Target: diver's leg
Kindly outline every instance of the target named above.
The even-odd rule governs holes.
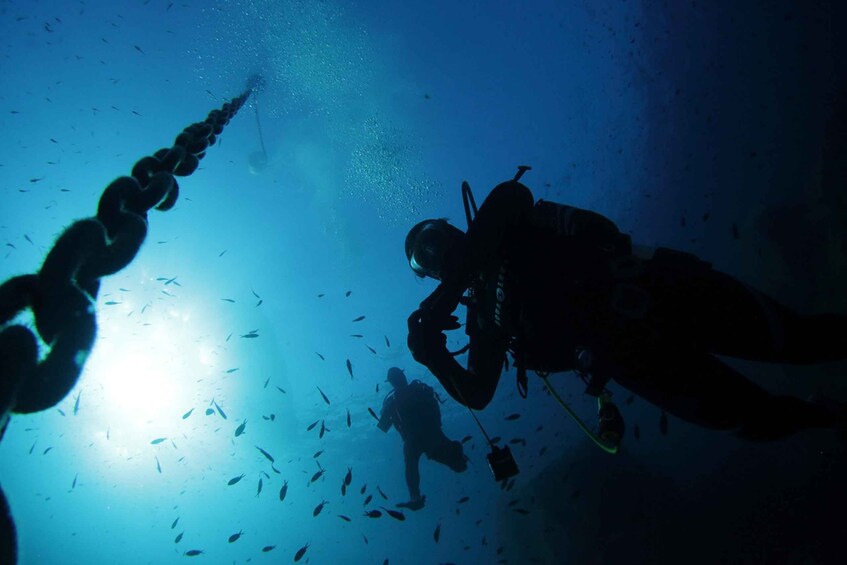
[[[444,435],[443,431],[439,430],[438,435],[426,452],[428,458],[447,466],[452,470],[456,472],[464,472],[467,468],[467,460],[464,454],[462,444],[457,441],[452,441]]]
[[[404,445],[405,476],[411,501],[421,498],[420,489],[419,461],[422,451],[416,446],[412,446],[407,441]]]
[[[752,360],[800,364],[847,359],[847,315],[833,314],[801,315],[770,297],[726,274],[707,268],[681,272],[659,272],[652,282],[656,308],[654,312],[659,323],[676,319],[664,331],[681,334],[677,338],[713,353]]]
[[[724,363],[709,354],[691,355],[673,354],[668,351],[667,355],[641,360],[640,368],[627,372],[624,368],[615,378],[621,385],[679,418],[704,427],[720,430],[735,430],[740,437],[754,441],[775,440],[807,428],[825,428],[838,426],[835,414],[821,406],[793,397],[773,395],[753,383]]]

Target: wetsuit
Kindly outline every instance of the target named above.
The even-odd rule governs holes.
[[[458,472],[463,472],[466,468],[467,464],[461,443],[447,438],[441,429],[441,416],[437,398],[432,388],[416,379],[407,385],[399,386],[385,397],[378,427],[386,433],[392,425],[398,430],[404,443],[405,476],[411,499],[420,499],[420,488],[419,459],[422,454],[426,454],[427,458],[443,464]]]
[[[802,316],[687,253],[660,248],[647,260],[633,256],[629,238],[608,219],[590,211],[543,201],[535,202],[528,188],[514,180],[497,185],[480,208],[440,285],[409,319],[409,345],[415,359],[427,366],[453,398],[479,410],[491,401],[509,350],[518,369],[554,372],[580,369],[602,382],[612,380],[684,420],[715,429],[734,429],[749,439],[774,439],[807,427],[835,426],[834,415],[800,399],[769,394],[718,359],[715,355],[782,363],[813,363],[847,358],[847,317],[840,315]],[[443,330],[460,301],[470,304],[466,330],[470,338],[467,370],[459,365],[447,350]],[[578,354],[590,351],[591,365],[578,367]]]

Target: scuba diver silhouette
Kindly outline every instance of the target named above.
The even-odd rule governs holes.
[[[388,370],[387,380],[395,390],[386,395],[377,427],[384,432],[388,432],[392,425],[398,430],[404,443],[405,476],[410,496],[410,500],[396,506],[418,511],[424,506],[426,497],[420,494],[419,458],[424,452],[428,458],[448,466],[455,472],[463,472],[468,467],[461,442],[448,440],[441,428],[441,417],[438,397],[432,388],[416,379],[408,384],[404,372],[395,366]]]
[[[514,179],[497,185],[472,220],[468,200],[476,211],[469,185],[462,183],[469,226],[467,234],[442,219],[427,219],[411,228],[404,246],[410,266],[418,276],[435,278],[441,283],[408,319],[408,344],[415,360],[428,367],[452,397],[469,408],[482,409],[491,401],[509,352],[517,369],[519,392],[526,394],[526,370],[533,370],[546,379],[547,373],[576,371],[588,385],[586,392],[606,400],[605,385],[611,380],[685,421],[716,430],[732,430],[748,440],[774,440],[807,428],[846,428],[847,410],[842,406],[820,404],[767,392],[718,359],[715,355],[778,363],[804,364],[847,359],[847,316],[834,314],[801,315],[690,254],[660,247],[643,257],[633,251],[629,235],[621,233],[612,221],[594,212],[546,201],[535,202],[530,190],[518,181],[528,167],[521,167]],[[453,355],[447,350],[445,331],[461,327],[453,313],[460,303],[467,306],[466,330],[470,345]],[[469,357],[467,370],[453,358],[467,348]]]

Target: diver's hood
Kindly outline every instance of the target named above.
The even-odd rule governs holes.
[[[429,219],[419,223],[412,228],[407,236],[405,244],[406,256],[413,271],[419,276],[442,280],[445,274],[450,268],[451,258],[457,254],[465,234],[460,230],[442,219]]]

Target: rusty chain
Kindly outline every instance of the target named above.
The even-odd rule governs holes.
[[[162,211],[170,210],[177,201],[180,188],[174,176],[188,176],[196,170],[206,151],[253,92],[263,88],[263,79],[255,74],[248,81],[245,91],[238,97],[209,113],[205,121],[189,125],[176,138],[172,147],[160,149],[151,156],[144,157],[133,166],[130,176],[119,177],[104,190],[99,201],[96,216],[76,221],[59,236],[38,273],[14,277],[0,285],[0,429],[1,440],[11,415],[37,412],[56,406],[74,387],[94,343],[97,330],[94,304],[99,290],[100,278],[120,271],[134,259],[147,234],[147,212],[152,208]],[[36,331],[49,349],[40,363],[37,339],[32,331],[21,325],[8,325],[14,318],[28,307],[33,313]]]

